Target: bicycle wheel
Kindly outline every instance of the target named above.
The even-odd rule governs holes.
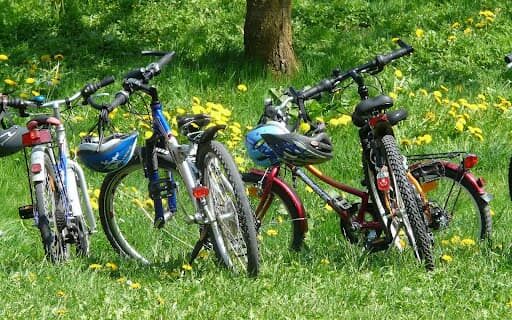
[[[388,166],[391,185],[391,189],[389,203],[385,198],[383,203],[388,203],[396,212],[405,211],[405,214],[400,217],[405,228],[405,232],[410,242],[414,242],[416,246],[418,257],[424,263],[427,270],[432,270],[434,266],[432,248],[432,241],[423,215],[416,200],[416,195],[412,186],[407,179],[403,162],[403,158],[397,146],[395,138],[390,135],[386,135],[381,139],[382,147],[385,157],[385,161]]]
[[[509,164],[508,177],[509,195],[512,201],[512,158],[511,156]]]
[[[261,203],[261,210],[255,213],[256,225],[259,236],[259,248],[262,257],[271,256],[278,250],[285,248],[295,251],[300,251],[304,245],[305,233],[302,221],[292,200],[286,192],[275,183],[273,183],[270,192],[271,193],[267,198],[266,203]],[[252,208],[255,209],[260,205],[262,189],[266,182],[264,176],[256,173],[244,173],[242,178],[246,186],[246,192],[251,203]]]
[[[199,145],[197,156],[197,165],[201,173],[201,181],[203,185],[208,187],[209,191],[207,198],[208,209],[215,215],[221,239],[215,239],[215,226],[211,229],[210,236],[216,253],[220,262],[236,272],[244,270],[253,276],[258,273],[259,267],[258,245],[256,235],[256,231],[253,214],[245,190],[241,176],[231,156],[223,145],[215,140]],[[222,245],[227,250],[222,250]],[[225,251],[227,255],[221,252]]]
[[[487,201],[483,199],[470,181],[457,170],[442,164],[442,162],[428,162],[423,164],[411,165],[411,172],[420,184],[427,197],[428,209],[427,221],[430,228],[436,232],[436,240],[441,241],[445,240],[470,239],[476,242],[480,240],[490,238],[492,230],[492,219],[490,213],[490,207]]]
[[[62,232],[66,223],[64,211],[58,188],[58,183],[54,169],[51,161],[49,155],[45,153],[44,158],[45,177],[43,181],[39,181],[35,183],[34,188],[37,212],[38,216],[38,227],[40,231],[46,257],[50,262],[55,263],[69,259],[69,244],[66,243]]]
[[[166,263],[176,261],[188,262],[188,255],[194,247],[199,235],[198,226],[185,223],[184,216],[193,215],[196,211],[183,182],[175,171],[175,167],[168,156],[158,153],[160,178],[170,174],[175,178],[178,209],[176,215],[169,219],[163,228],[154,228],[154,213],[153,202],[149,197],[147,181],[144,171],[139,148],[137,148],[130,162],[124,167],[106,176],[101,187],[99,199],[99,214],[102,227],[107,238],[114,250],[125,257],[132,258],[144,263]],[[168,208],[167,199],[163,199],[164,208]]]

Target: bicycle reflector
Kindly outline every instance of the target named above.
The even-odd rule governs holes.
[[[474,154],[470,154],[466,155],[463,161],[464,170],[465,169],[470,169],[474,167],[478,162],[478,156]]]
[[[194,198],[199,199],[204,198],[209,194],[209,190],[208,187],[202,186],[198,186],[194,188],[193,189],[192,191]]]
[[[22,135],[22,144],[24,147],[28,147],[32,146],[51,142],[52,139],[50,131],[46,129],[38,130],[39,129],[34,129],[27,132]]]

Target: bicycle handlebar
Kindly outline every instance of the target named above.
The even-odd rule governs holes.
[[[414,52],[414,48],[401,40],[398,40],[398,43],[401,48],[385,55],[378,55],[371,61],[341,74],[336,70],[332,73],[335,75],[331,78],[322,80],[316,85],[308,89],[302,91],[298,93],[298,97],[304,100],[308,100],[315,97],[322,92],[331,91],[341,82],[349,78],[355,79],[361,73],[372,71],[376,73],[380,72],[385,66],[394,60],[410,54]]]

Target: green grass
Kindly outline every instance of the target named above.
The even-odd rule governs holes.
[[[426,134],[432,135],[432,143],[403,147],[406,153],[467,150],[477,153],[481,160],[474,172],[487,180],[487,191],[493,193],[494,229],[492,245],[468,248],[453,246],[436,250],[437,270],[427,274],[410,255],[391,251],[369,255],[346,243],[339,232],[337,217],[322,208],[322,202],[298,188],[311,217],[311,229],[306,252],[292,254],[283,249],[274,260],[266,258],[258,279],[235,276],[211,263],[212,257],[194,264],[192,272],[181,270],[182,261],[177,258],[162,265],[149,267],[119,258],[110,247],[101,231],[93,236],[91,257],[54,266],[45,262],[37,231],[30,221],[20,221],[16,208],[30,201],[22,153],[1,160],[0,184],[3,191],[0,197],[3,206],[0,228],[5,234],[0,239],[0,318],[175,318],[205,319],[256,318],[390,318],[399,319],[422,318],[474,318],[503,319],[510,314],[512,297],[510,247],[511,204],[507,192],[506,178],[512,133],[510,124],[511,108],[504,112],[496,107],[500,97],[510,98],[512,73],[505,70],[503,55],[512,51],[512,10],[500,1],[343,1],[308,0],[294,3],[294,45],[302,68],[294,78],[275,77],[259,65],[244,60],[242,31],[245,1],[89,1],[65,2],[64,12],[53,9],[56,1],[0,1],[0,53],[9,55],[8,62],[0,62],[0,80],[18,75],[21,83],[26,75],[26,60],[34,61],[44,54],[64,54],[62,80],[52,93],[53,97],[70,94],[88,81],[112,74],[120,79],[127,70],[146,65],[150,60],[139,56],[138,51],[146,49],[175,50],[178,57],[157,79],[162,99],[171,114],[179,107],[189,108],[193,97],[222,104],[233,111],[232,120],[244,125],[255,125],[269,88],[311,85],[328,75],[334,67],[347,69],[393,49],[392,37],[401,37],[416,48],[415,54],[388,67],[381,75],[385,92],[397,93],[396,105],[408,108],[409,117],[398,130],[398,138],[412,140]],[[360,159],[356,128],[349,125],[329,129],[336,147],[335,159],[321,167],[326,173],[357,186],[360,180]],[[455,129],[456,119],[449,115],[451,103],[464,97],[472,104],[480,103],[479,93],[486,96],[487,110],[458,109],[457,114],[468,113],[463,133]],[[354,90],[349,89],[335,100],[334,111],[317,111],[326,119],[351,112],[357,99]],[[83,110],[87,124],[69,122],[76,145],[79,132],[87,130],[96,117],[93,110]],[[492,10],[495,19],[481,28],[476,27],[482,10]],[[91,188],[99,188],[103,176],[87,171]],[[482,128],[483,142],[470,132],[467,126]],[[448,253],[454,258],[451,263],[440,263],[440,253]],[[433,91],[440,91],[447,102],[436,103]],[[242,82],[249,87],[246,93],[239,92],[235,87]],[[435,112],[435,121],[425,121],[426,112]],[[105,266],[110,261],[120,268],[114,272]],[[101,264],[103,268],[95,271],[88,268],[92,264]],[[405,77],[399,80],[393,73],[400,69]],[[422,37],[415,36],[417,28],[425,31]],[[140,283],[140,288],[132,289],[129,284]],[[244,150],[241,143],[235,152]]]

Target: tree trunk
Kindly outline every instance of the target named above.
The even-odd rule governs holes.
[[[273,70],[284,73],[291,74],[297,70],[297,63],[293,49],[292,42],[291,10],[292,6],[292,0],[247,0],[247,5],[244,32],[244,37],[245,53],[248,57],[262,60],[270,66]]]

